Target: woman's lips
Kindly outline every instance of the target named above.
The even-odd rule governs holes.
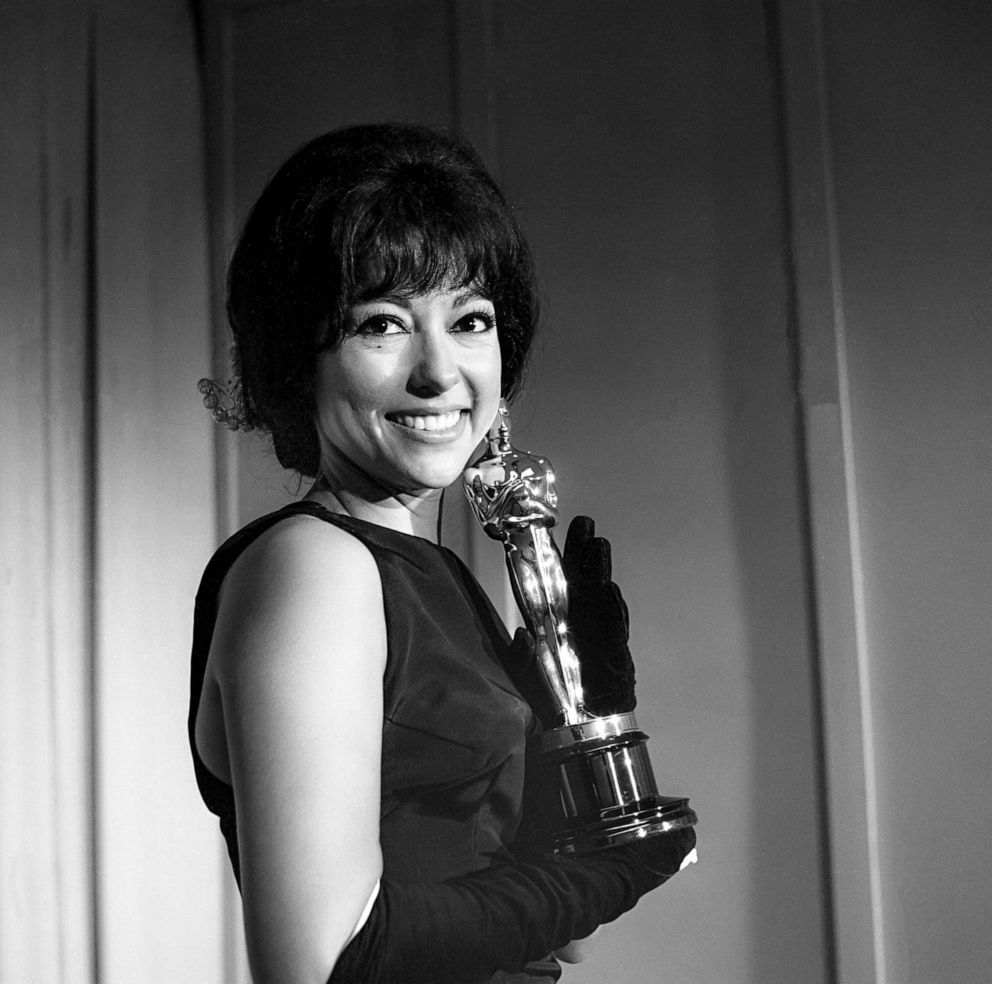
[[[436,442],[443,442],[460,438],[464,430],[469,414],[469,410],[455,410],[436,413],[388,413],[385,418],[400,429],[402,433],[418,441],[431,443]]]
[[[403,426],[420,431],[443,431],[452,429],[459,421],[464,411],[456,410],[447,412],[424,414],[387,414],[388,419]]]

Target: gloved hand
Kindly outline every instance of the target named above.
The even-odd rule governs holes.
[[[594,521],[587,516],[576,516],[568,528],[562,563],[568,586],[568,624],[573,643],[580,659],[586,709],[601,716],[634,710],[636,704],[634,667],[629,648],[629,613],[619,589],[612,579],[611,547],[607,539],[595,536]]]
[[[599,925],[613,920],[634,906],[640,897],[674,876],[695,844],[695,832],[687,828],[583,857],[554,857],[499,865],[434,884],[394,883],[384,878],[367,922],[342,952],[328,984],[449,984],[488,980],[497,969],[516,974],[527,964],[575,939],[587,936]]]

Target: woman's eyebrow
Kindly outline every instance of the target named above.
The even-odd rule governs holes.
[[[379,293],[366,296],[361,295],[349,306],[354,307],[361,307],[373,305],[379,303],[385,303],[395,305],[406,309],[410,309],[410,299],[408,295],[397,293]]]
[[[481,300],[489,301],[491,304],[491,298],[486,295],[483,291],[477,288],[470,288],[456,295],[453,299],[453,307],[461,307],[474,302]]]
[[[377,303],[383,303],[395,305],[407,310],[411,309],[411,296],[404,293],[386,293],[365,297],[361,297],[350,306],[355,307],[373,305]],[[491,298],[482,290],[478,288],[469,288],[457,294],[452,299],[452,308],[459,308],[481,300],[492,302]]]

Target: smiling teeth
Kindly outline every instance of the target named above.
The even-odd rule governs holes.
[[[459,411],[449,412],[449,413],[426,415],[400,415],[395,419],[402,425],[413,429],[431,431],[437,431],[449,429],[455,426],[461,416]]]

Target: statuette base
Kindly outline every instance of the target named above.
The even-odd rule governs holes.
[[[660,796],[658,792],[646,746],[648,736],[638,728],[633,713],[624,713],[563,726],[535,736],[536,751],[543,763],[557,773],[564,821],[554,835],[553,849],[555,853],[580,854],[634,841],[695,824],[698,819],[685,798]]]

